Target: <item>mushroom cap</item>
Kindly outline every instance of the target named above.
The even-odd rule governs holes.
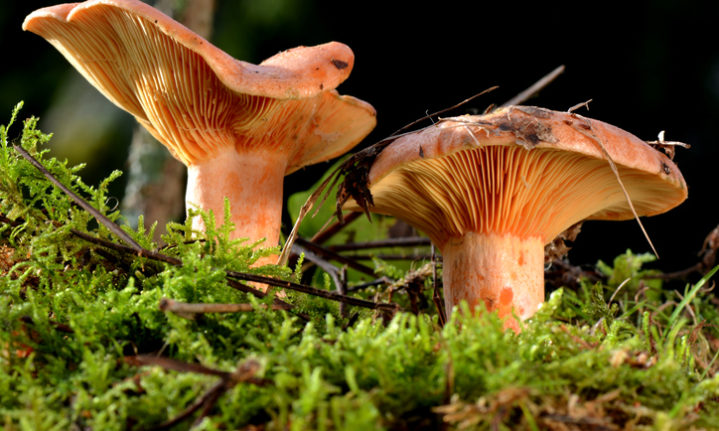
[[[369,172],[368,178],[374,204],[369,210],[402,218],[427,234],[440,248],[450,237],[461,237],[466,231],[509,234],[521,237],[541,237],[545,244],[571,225],[584,219],[621,220],[633,218],[633,214],[607,157],[613,161],[638,215],[656,215],[679,205],[687,196],[687,186],[677,166],[666,156],[635,136],[612,125],[575,114],[525,106],[509,106],[485,115],[448,118],[431,127],[404,135],[392,142],[378,155]],[[359,210],[355,201],[349,201],[345,208]]]
[[[115,104],[130,113],[180,160],[187,165],[198,163],[215,153],[220,146],[234,145],[239,151],[260,147],[286,152],[288,156],[287,174],[308,164],[332,158],[349,150],[371,131],[376,122],[374,109],[368,104],[350,96],[340,96],[334,89],[350,75],[355,57],[347,45],[336,42],[310,47],[300,47],[282,52],[256,65],[236,60],[181,24],[139,0],[92,0],[81,3],[62,4],[37,10],[26,17],[22,28],[42,36],[55,46],[86,79]]]

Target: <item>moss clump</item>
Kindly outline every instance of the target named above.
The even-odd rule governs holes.
[[[114,234],[50,183],[12,148],[18,144],[40,160],[47,170],[114,222],[122,223],[122,216],[108,205],[107,189],[117,172],[94,188],[81,182],[78,168],[48,157],[42,146],[50,138],[35,129],[35,120],[29,119],[15,142],[8,139],[8,127],[0,129],[0,411],[5,430],[151,429],[176,418],[175,429],[216,429],[442,429],[602,429],[713,429],[719,424],[719,399],[717,309],[704,291],[709,275],[680,294],[662,289],[653,272],[641,269],[648,257],[627,252],[610,265],[600,264],[607,283],[582,282],[578,290],[556,290],[534,319],[529,320],[520,335],[504,331],[496,316],[466,317],[457,313],[442,329],[431,312],[415,315],[401,312],[386,321],[366,310],[350,321],[341,316],[335,303],[292,292],[286,300],[302,310],[271,311],[272,298],[258,299],[238,289],[227,277],[227,271],[253,272],[298,281],[298,272],[274,266],[249,268],[266,251],[254,252],[250,244],[227,240],[230,226],[209,226],[206,240],[193,240],[189,224],[170,225],[163,254],[182,260],[182,265],[159,262],[122,250]],[[162,297],[190,303],[249,303],[255,311],[229,314],[205,314],[192,320],[158,309]],[[122,227],[142,247],[155,251],[151,233]],[[197,411],[183,416],[193,404]]]

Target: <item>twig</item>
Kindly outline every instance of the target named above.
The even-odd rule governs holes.
[[[410,254],[406,255],[402,254],[352,254],[350,255],[343,255],[345,257],[360,261],[365,260],[370,260],[377,259],[390,261],[405,260],[410,260],[414,261],[419,260],[430,260],[432,255],[420,254]]]
[[[88,234],[75,229],[70,229],[71,233],[87,241],[116,251],[135,254],[153,260],[167,263],[176,266],[182,266],[183,262],[179,259],[173,257],[143,249],[141,252],[137,253],[130,247],[124,245],[111,242]],[[227,281],[229,286],[241,291],[248,293],[260,298],[264,298],[267,294],[262,291],[238,282],[234,280],[228,279]],[[291,304],[285,302],[275,298],[275,304],[291,307]]]
[[[557,78],[565,69],[565,65],[560,65],[548,74],[543,77],[531,86],[506,102],[500,106],[502,107],[521,104],[533,96]]]
[[[13,148],[17,152],[37,169],[51,182],[65,193],[79,206],[89,213],[108,229],[125,242],[134,250],[138,252],[144,251],[144,249],[116,224],[81,198],[58,180],[41,164],[23,148],[19,145],[13,144]]]
[[[146,355],[138,355],[124,358],[127,363],[137,366],[152,365],[180,372],[190,372],[220,377],[220,381],[211,387],[206,393],[177,416],[153,428],[157,430],[169,428],[185,420],[202,406],[203,410],[196,421],[205,417],[216,402],[225,392],[240,383],[248,383],[260,386],[264,386],[272,382],[270,380],[254,377],[260,367],[259,363],[253,360],[244,361],[233,373],[212,369],[199,364],[191,364],[169,358]]]
[[[153,260],[170,264],[174,266],[182,266],[182,260],[164,254],[151,251],[141,247],[139,251],[132,247],[119,244],[97,237],[88,234],[73,228],[69,231],[74,235],[84,240],[119,252],[130,253]]]
[[[347,291],[352,292],[362,290],[369,287],[381,285],[383,284],[388,286],[392,284],[395,280],[392,280],[387,277],[381,277],[381,278],[368,282],[349,287]]]
[[[231,373],[213,369],[200,364],[194,364],[176,360],[171,358],[149,355],[137,355],[125,357],[125,362],[131,365],[138,366],[159,366],[165,369],[181,372],[189,372],[199,374],[210,375],[225,378],[229,377]]]
[[[400,133],[421,122],[425,120],[455,109],[483,95],[495,90],[500,87],[496,86],[492,86],[462,101],[451,106],[424,116],[402,127],[391,134],[390,137],[394,137]]]
[[[256,308],[265,309],[269,308],[264,304],[259,304],[256,306],[248,303],[234,304],[210,303],[186,303],[167,298],[162,298],[159,303],[159,310],[167,312],[171,312],[182,317],[193,319],[195,314],[216,313],[226,313],[249,312],[255,311]],[[274,304],[270,306],[270,310],[287,310],[292,307],[288,304]]]
[[[371,268],[358,262],[355,260],[339,254],[332,250],[311,242],[297,236],[295,242],[301,246],[325,258],[331,259],[346,265],[351,268],[368,275],[375,276],[375,271]]]
[[[274,286],[296,291],[321,297],[339,302],[343,302],[352,305],[377,310],[395,312],[400,308],[397,304],[389,303],[380,303],[335,293],[305,285],[288,281],[280,280],[268,277],[251,274],[232,271],[227,271],[228,276],[242,280],[269,284]]]
[[[431,242],[429,238],[421,237],[400,237],[402,238],[397,238],[375,241],[356,243],[348,243],[340,245],[336,245],[328,246],[327,249],[337,252],[344,251],[379,248],[399,247],[430,246]]]
[[[433,243],[431,246],[431,260],[432,268],[433,290],[433,301],[436,307],[438,313],[440,326],[444,327],[447,321],[447,317],[444,303],[439,289],[437,273],[437,266],[436,251]]]
[[[152,428],[152,430],[162,430],[171,428],[185,420],[201,407],[211,401],[214,403],[225,390],[226,390],[224,381],[218,382],[196,401],[180,413],[174,417]]]
[[[327,192],[321,200],[317,208],[321,208],[328,196],[330,191],[339,179],[340,168],[338,168],[327,177],[310,195],[300,209],[296,220],[291,231],[286,240],[281,253],[277,260],[277,264],[282,265],[286,265],[289,259],[294,241],[295,241],[299,227],[306,216],[312,209],[317,201],[327,189]],[[337,215],[340,223],[343,223],[342,215],[339,211]]]
[[[338,268],[314,253],[305,249],[301,245],[294,244],[293,247],[296,253],[304,253],[305,259],[310,262],[316,265],[327,273],[330,277],[335,285],[337,292],[343,295],[342,288],[343,283],[340,277],[340,272]]]
[[[571,107],[567,110],[567,113],[572,113],[580,108],[584,107],[585,109],[589,110],[589,104],[594,99],[588,99],[588,100],[576,104]]]
[[[317,244],[322,244],[328,240],[346,226],[353,221],[360,217],[363,214],[360,212],[351,212],[343,217],[343,222],[337,221],[330,225],[325,229],[318,232],[313,236],[308,240]]]

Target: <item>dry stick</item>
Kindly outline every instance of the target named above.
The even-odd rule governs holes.
[[[363,214],[360,212],[351,212],[344,216],[342,222],[337,221],[327,227],[323,230],[321,230],[311,237],[310,241],[317,244],[322,244],[328,240],[337,233],[341,230],[347,225],[361,216]]]
[[[70,231],[76,236],[89,242],[117,251],[127,253],[131,253],[154,260],[164,262],[176,266],[182,266],[183,262],[176,258],[144,249],[138,253],[132,248],[124,245],[111,242],[85,233],[73,228]],[[265,292],[237,282],[234,280],[227,280],[229,286],[241,291],[248,293],[260,298],[264,298],[267,294]],[[285,302],[275,298],[275,304],[291,307],[291,304]]]
[[[436,251],[433,243],[431,246],[431,261],[432,267],[433,289],[433,301],[436,307],[438,313],[440,326],[444,326],[446,324],[447,318],[445,309],[441,294],[439,290],[437,272],[437,266]]]
[[[170,264],[176,266],[182,266],[182,261],[174,257],[151,251],[143,248],[139,251],[132,247],[116,243],[97,237],[91,235],[73,228],[69,231],[74,235],[88,242],[121,252],[134,254],[154,260]]]
[[[387,261],[408,260],[416,261],[419,260],[430,260],[432,255],[420,254],[407,254],[409,255],[401,254],[352,254],[350,255],[342,255],[345,257],[353,259],[358,261],[378,259]]]
[[[340,245],[336,245],[328,246],[327,249],[335,252],[367,249],[397,247],[428,246],[432,245],[428,237],[402,237],[400,238],[394,238],[385,240],[354,243],[348,243]]]
[[[316,265],[327,273],[330,277],[335,285],[337,292],[341,294],[344,294],[343,284],[340,278],[339,269],[316,254],[303,248],[302,246],[295,244],[292,248],[298,253],[304,253],[305,259]]]
[[[136,366],[149,365],[156,365],[171,370],[182,372],[191,372],[220,377],[220,381],[211,388],[201,397],[177,416],[153,428],[154,430],[167,429],[183,421],[200,408],[204,407],[196,422],[204,418],[220,396],[225,392],[240,383],[249,383],[259,386],[269,385],[270,380],[254,377],[260,365],[255,361],[250,360],[243,363],[232,373],[212,369],[199,364],[191,364],[168,358],[145,355],[140,355],[125,358],[126,362]]]
[[[565,69],[565,65],[560,65],[548,74],[543,77],[531,86],[503,104],[502,107],[521,104],[533,96],[557,78]]]
[[[496,86],[492,86],[462,101],[451,106],[424,116],[402,127],[391,134],[390,137],[396,137],[400,133],[409,128],[425,120],[455,109],[483,95],[495,90],[500,87]]]
[[[390,311],[395,311],[399,309],[399,305],[392,303],[379,303],[371,301],[339,294],[332,292],[315,288],[305,285],[288,281],[278,280],[273,278],[261,276],[253,274],[243,273],[232,271],[227,271],[228,276],[242,280],[269,284],[286,289],[292,290],[317,296],[356,306],[377,310]]]
[[[352,259],[341,255],[332,250],[313,243],[302,238],[298,237],[295,241],[301,246],[312,252],[325,258],[337,261],[348,266],[353,269],[371,276],[375,276],[375,270]]]
[[[135,251],[140,253],[146,250],[136,242],[124,231],[117,225],[93,207],[64,185],[58,180],[21,146],[13,144],[13,148],[37,169],[51,182],[65,193],[79,206],[88,212],[107,228],[130,246]]]
[[[297,232],[302,221],[305,217],[313,208],[318,198],[321,196],[325,189],[331,190],[334,186],[339,177],[340,170],[338,168],[335,172],[331,173],[329,177],[318,186],[316,190],[312,192],[300,209],[298,216],[289,235],[286,240],[281,253],[277,260],[277,264],[282,265],[286,265],[289,259],[294,241],[297,237]],[[325,195],[317,209],[321,207],[328,195]]]
[[[351,292],[358,291],[369,287],[381,285],[383,284],[388,286],[392,285],[395,281],[387,277],[381,277],[381,278],[368,282],[360,284],[353,286],[348,289]]]
[[[261,304],[255,305],[247,303],[235,304],[209,303],[186,303],[163,297],[159,303],[159,310],[167,312],[171,312],[182,317],[193,316],[196,314],[215,313],[226,313],[249,312],[255,311],[257,308],[264,309],[268,308],[265,304]],[[272,310],[288,310],[291,306],[280,304],[273,304],[270,308]]]
[[[171,428],[187,419],[192,414],[209,401],[215,401],[224,390],[226,390],[225,386],[225,382],[221,380],[222,381],[218,382],[201,397],[196,401],[180,413],[174,417],[150,429],[153,430],[162,430]]]
[[[125,357],[125,362],[131,365],[138,366],[159,366],[165,369],[181,372],[188,372],[215,376],[223,378],[228,378],[231,373],[210,368],[200,364],[188,363],[165,357],[150,355],[137,355]]]

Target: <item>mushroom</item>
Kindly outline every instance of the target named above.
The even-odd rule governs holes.
[[[377,123],[372,105],[350,96],[341,96],[333,89],[347,78],[353,67],[354,55],[347,45],[336,42],[310,47],[298,47],[278,54],[257,65],[236,60],[187,28],[155,9],[137,0],[92,0],[81,3],[59,5],[37,10],[24,19],[23,29],[36,33],[52,43],[84,77],[111,101],[131,114],[178,159],[188,167],[186,205],[213,211],[218,226],[223,219],[224,199],[228,198],[231,205],[231,221],[236,225],[232,238],[246,238],[254,242],[264,238],[269,247],[278,244],[281,220],[283,177],[305,166],[333,158],[346,152],[367,135]],[[205,230],[199,217],[193,220],[193,228]]]
[[[483,302],[488,310],[497,312],[505,321],[505,326],[519,331],[519,323],[514,317],[524,320],[533,315],[544,300],[544,246],[569,227],[582,220],[625,220],[635,217],[618,178],[629,196],[638,215],[653,215],[665,212],[681,203],[687,196],[687,187],[677,166],[663,154],[636,137],[614,126],[574,114],[524,106],[509,106],[485,115],[448,118],[431,127],[399,137],[379,153],[369,169],[367,180],[371,197],[367,210],[398,217],[427,234],[443,255],[444,296],[447,312],[464,299],[472,308]],[[345,203],[345,209],[362,210],[359,197]],[[611,166],[616,166],[619,179]]]

